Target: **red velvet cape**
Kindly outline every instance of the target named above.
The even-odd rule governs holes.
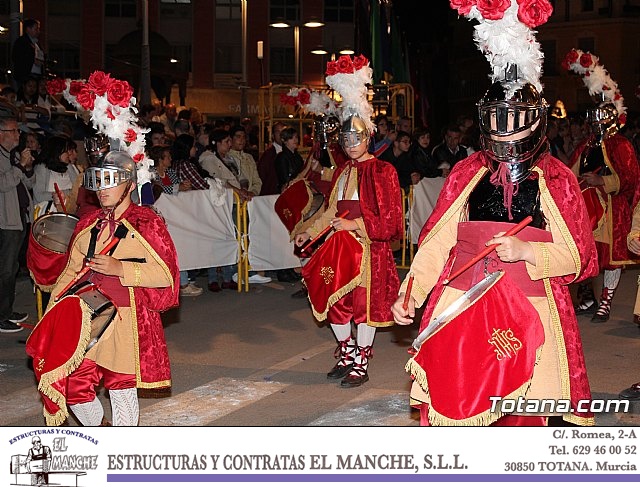
[[[390,325],[394,323],[390,308],[397,298],[399,287],[399,279],[389,242],[402,238],[403,220],[401,193],[395,168],[388,163],[374,158],[355,163],[358,176],[358,189],[362,216],[368,237],[371,241],[370,252],[369,300],[369,324]]]
[[[632,145],[624,136],[616,134],[605,139],[603,143],[608,160],[619,179],[620,185],[618,193],[609,195],[612,209],[612,232],[613,244],[611,250],[611,264],[631,263],[639,257],[628,251],[626,238],[631,226],[633,209],[640,198],[640,171],[635,153]],[[593,135],[583,141],[573,152],[571,160],[571,167],[578,163],[581,155],[589,142],[593,140]]]
[[[537,167],[541,170],[550,194],[560,212],[560,216],[566,225],[577,247],[581,265],[579,274],[549,278],[551,289],[560,320],[569,370],[568,377],[570,388],[570,397],[572,408],[576,409],[578,401],[591,398],[580,334],[569,290],[567,284],[598,275],[597,255],[588,217],[577,180],[570,169],[546,152],[537,160]],[[448,209],[469,185],[472,179],[486,164],[486,156],[480,151],[457,163],[447,179],[432,214],[422,229],[419,241],[420,245],[432,229],[443,217]],[[442,282],[449,272],[453,262],[450,258],[431,294],[420,325],[420,332],[428,325],[443,287]],[[590,413],[581,413],[576,410],[573,414],[586,419],[594,416]]]

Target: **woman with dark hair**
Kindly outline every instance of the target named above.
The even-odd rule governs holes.
[[[150,148],[148,152],[149,158],[153,160],[155,169],[158,177],[156,184],[162,187],[162,192],[168,194],[173,194],[182,191],[187,191],[191,189],[191,182],[187,180],[181,180],[172,166],[172,162],[171,147],[167,145],[157,145]]]
[[[197,190],[204,189],[209,189],[209,185],[203,177],[204,172],[195,158],[196,150],[195,141],[194,137],[188,134],[180,134],[173,143],[171,150],[172,154],[173,166],[180,181],[191,181],[191,189]]]
[[[280,135],[282,142],[282,151],[277,155],[274,163],[278,182],[278,189],[281,193],[290,182],[296,178],[302,170],[304,166],[304,162],[297,150],[299,143],[299,138],[298,133],[295,128],[289,127],[282,130]]]
[[[41,152],[36,160],[36,164],[34,168],[36,178],[33,190],[33,198],[35,203],[54,202],[58,211],[63,211],[62,207],[54,196],[56,184],[65,195],[69,194],[79,174],[78,170],[72,163],[70,153],[76,146],[70,139],[59,136],[54,136],[47,139]]]

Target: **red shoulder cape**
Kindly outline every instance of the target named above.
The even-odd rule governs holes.
[[[358,186],[361,211],[368,237],[371,241],[370,250],[371,260],[370,267],[371,271],[370,276],[369,317],[370,321],[380,324],[393,324],[393,317],[390,310],[391,306],[397,298],[399,287],[399,279],[389,242],[401,238],[403,221],[401,193],[395,168],[386,162],[374,158],[357,164],[358,176]]]

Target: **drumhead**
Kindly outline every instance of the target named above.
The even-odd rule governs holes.
[[[62,254],[66,253],[67,249],[76,226],[79,220],[76,216],[62,213],[52,213],[41,216],[33,223],[31,232],[34,239],[38,244],[45,248],[54,252]]]
[[[323,207],[325,198],[322,193],[314,192],[310,209],[303,217],[303,221],[307,221],[319,211]]]

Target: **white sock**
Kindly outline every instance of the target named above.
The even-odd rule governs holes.
[[[603,286],[612,291],[616,289],[619,283],[621,275],[621,269],[616,269],[612,270],[604,270],[604,281]]]
[[[368,362],[368,357],[363,358],[359,351],[360,348],[368,347],[372,346],[375,338],[376,328],[369,325],[365,323],[357,324],[357,342],[358,348],[356,352],[355,363],[360,364],[365,364],[365,369]]]
[[[137,388],[127,388],[129,389],[115,390],[110,390],[109,393],[112,409],[113,426],[137,426],[139,419],[139,405],[137,395]]]
[[[85,426],[100,426],[104,415],[104,411],[101,402],[96,396],[92,402],[82,403],[68,406],[81,424]]]
[[[351,323],[347,323],[345,324],[332,324],[330,325],[334,333],[337,340],[341,342],[350,338],[351,336]]]

